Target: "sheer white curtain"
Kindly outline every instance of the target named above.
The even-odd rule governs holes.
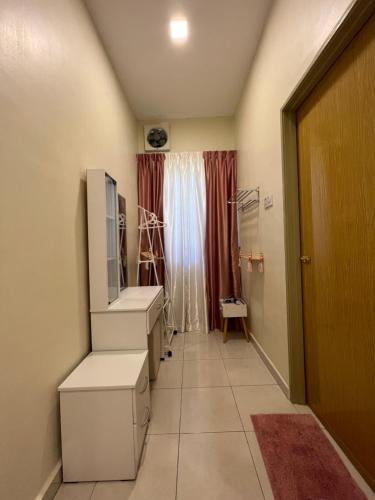
[[[171,285],[171,296],[174,306],[175,319],[179,331],[208,331],[206,291],[205,272],[205,246],[206,202],[204,161],[202,153],[172,153],[166,154],[164,169],[164,197],[163,206],[164,220],[167,224],[164,234],[166,258]]]

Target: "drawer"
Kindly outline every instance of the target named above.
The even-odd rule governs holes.
[[[133,422],[134,446],[136,469],[139,462],[148,425],[151,415],[150,389],[148,357],[146,359],[137,382],[136,386],[133,391]]]
[[[150,380],[156,380],[160,364],[161,352],[162,322],[160,316],[155,322],[153,327],[151,331],[148,335],[148,354],[149,366]]]
[[[142,454],[143,447],[146,436],[146,432],[148,427],[148,424],[143,425],[145,426],[135,424],[133,425],[134,433],[134,458],[135,470],[137,471],[138,470]]]
[[[132,350],[147,349],[147,334],[146,311],[136,312],[131,312],[115,311],[117,312],[91,313],[91,327],[92,349],[94,351],[127,350]]]
[[[133,391],[133,424],[143,424],[145,419],[145,414],[148,413],[150,417],[151,410],[150,397],[150,387],[149,366],[148,357],[147,357],[143,366],[137,382],[135,387]]]
[[[139,462],[141,456],[143,445],[151,414],[150,405],[146,405],[143,409],[142,415],[139,419],[138,422],[133,424],[134,432],[134,442],[135,462],[135,466],[137,470]]]
[[[147,315],[147,333],[150,333],[157,319],[162,311],[164,299],[164,295],[163,291],[161,291],[154,301],[149,309],[148,308]]]

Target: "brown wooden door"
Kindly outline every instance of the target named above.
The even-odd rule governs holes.
[[[311,262],[302,264],[306,380],[308,403],[375,490],[375,71],[375,17],[373,16],[298,110],[298,139],[301,234],[301,255],[311,256]]]

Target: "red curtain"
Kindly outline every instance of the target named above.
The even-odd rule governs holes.
[[[235,205],[226,203],[235,192],[237,187],[237,160],[236,151],[210,151],[203,153],[205,166],[206,188],[206,278],[209,324],[210,329],[220,328],[221,318],[220,319],[219,299],[231,296],[240,297],[240,270],[238,264],[239,255],[237,225],[237,213]]]
[[[155,154],[137,154],[138,176],[138,204],[147,210],[156,214],[159,220],[163,221],[163,189],[164,167],[165,155],[160,152]],[[156,279],[155,274],[151,265],[142,264],[140,271],[140,285],[156,285]],[[156,271],[159,279],[159,284],[164,285],[164,263],[161,261],[157,261]],[[146,234],[144,234],[141,243],[141,252],[149,251],[149,244]],[[158,237],[155,232],[155,244],[153,250],[157,256],[161,256],[161,250]],[[164,235],[162,229],[160,233],[164,248]]]

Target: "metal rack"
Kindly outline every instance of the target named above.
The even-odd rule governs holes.
[[[170,346],[173,335],[177,330],[174,313],[171,295],[171,289],[168,271],[165,261],[165,257],[162,239],[162,232],[167,224],[159,220],[155,214],[138,205],[139,215],[139,241],[137,265],[137,284],[140,285],[140,265],[145,264],[147,268],[151,266],[154,273],[157,285],[160,285],[157,269],[157,261],[161,261],[164,268],[164,299],[163,310],[164,322],[168,343]],[[142,252],[142,242],[146,241],[148,249]],[[157,253],[156,248],[158,248],[159,254]]]
[[[228,204],[233,204],[237,205],[237,210],[244,212],[251,208],[259,205],[260,198],[259,197],[259,187],[255,188],[249,189],[238,188],[233,196],[228,200]]]
[[[239,258],[247,261],[248,272],[252,272],[253,270],[253,263],[257,263],[257,268],[258,272],[263,273],[264,271],[264,257],[263,253],[257,253],[257,254],[242,252],[240,250]]]

